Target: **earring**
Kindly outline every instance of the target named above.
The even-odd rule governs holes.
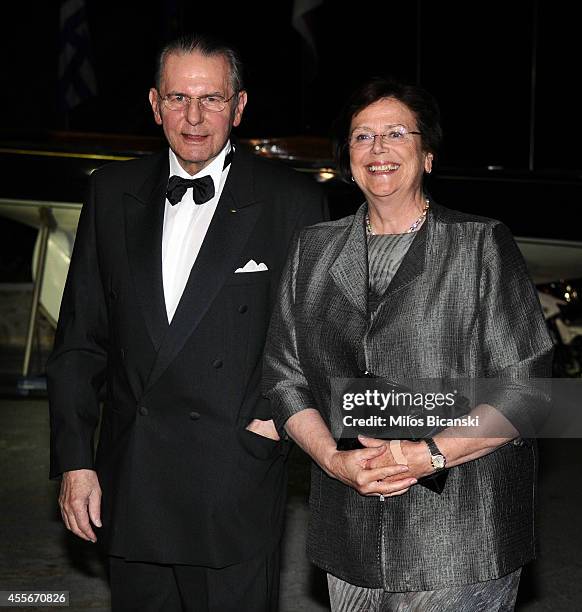
[[[351,176],[351,181],[354,182],[355,182],[355,180],[353,176]]]

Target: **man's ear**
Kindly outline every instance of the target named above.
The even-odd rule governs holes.
[[[243,112],[247,102],[247,93],[245,90],[241,90],[238,94],[237,101],[234,111],[233,115],[233,119],[232,123],[233,127],[237,127],[240,123],[242,118]]]
[[[160,99],[156,88],[151,88],[149,91],[149,101],[153,111],[154,117],[156,124],[161,125],[163,123],[160,110]]]

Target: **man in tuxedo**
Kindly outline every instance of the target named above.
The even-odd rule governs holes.
[[[51,478],[62,477],[59,502],[66,527],[84,540],[103,542],[109,557],[113,610],[199,610],[253,612],[276,609],[278,594],[278,550],[284,511],[286,442],[279,441],[260,387],[262,350],[278,280],[294,231],[325,217],[325,201],[317,185],[287,167],[257,157],[230,139],[231,129],[239,125],[247,101],[237,52],[208,37],[192,36],[168,44],[160,54],[155,87],[148,93],[155,120],[163,128],[170,150],[146,158],[107,165],[91,177],[89,195],[82,212],[61,309],[54,350],[47,367],[51,418]],[[99,442],[95,455],[93,441],[99,428]]]

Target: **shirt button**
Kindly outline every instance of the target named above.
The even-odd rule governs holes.
[[[200,418],[200,414],[198,412],[194,411],[191,411],[189,415],[191,420],[197,420]]]
[[[217,369],[222,367],[223,363],[221,359],[217,359],[212,362],[212,366]]]
[[[148,414],[148,410],[145,406],[141,406],[140,405],[139,410],[140,415],[145,416],[149,415]]]
[[[238,309],[238,312],[242,314],[246,313],[248,309],[248,306],[245,304],[241,305],[240,305]]]

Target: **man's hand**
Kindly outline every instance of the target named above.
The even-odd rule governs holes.
[[[280,438],[274,424],[273,420],[266,421],[257,419],[253,419],[247,426],[246,429],[256,434],[264,437],[269,438],[275,441],[279,441]]]
[[[67,528],[82,539],[96,543],[97,539],[91,525],[91,521],[97,528],[102,526],[100,518],[101,490],[96,472],[88,469],[67,471],[63,473],[59,498],[59,504],[63,520]]]
[[[408,491],[411,486],[416,483],[416,479],[410,477],[408,466],[395,464],[394,461],[387,462],[382,459],[387,450],[386,444],[379,440],[381,444],[367,448],[348,451],[335,451],[329,461],[327,470],[329,474],[354,489],[362,495],[378,495],[387,496],[400,495]],[[367,465],[372,461],[381,467],[372,468]]]

